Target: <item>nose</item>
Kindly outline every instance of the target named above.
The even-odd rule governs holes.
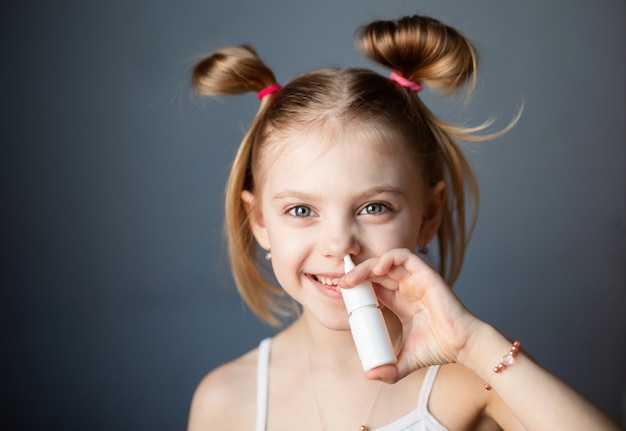
[[[358,226],[354,220],[350,217],[332,217],[334,218],[325,220],[318,239],[320,253],[325,257],[342,260],[346,254],[358,255],[361,251],[361,244],[359,240],[359,231]]]

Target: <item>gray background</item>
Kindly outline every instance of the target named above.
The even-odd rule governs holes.
[[[231,157],[259,103],[253,94],[208,102],[193,97],[188,85],[189,69],[199,54],[226,44],[251,42],[284,83],[298,73],[322,66],[370,66],[352,47],[355,28],[372,20],[421,12],[453,24],[474,40],[482,56],[481,79],[474,101],[465,115],[427,92],[422,95],[431,107],[449,119],[467,119],[473,125],[497,114],[496,128],[506,125],[524,100],[525,112],[517,127],[505,137],[470,151],[482,186],[481,215],[457,291],[476,314],[522,342],[543,365],[622,421],[625,386],[626,149],[625,140],[625,4],[623,0],[427,1],[233,1],[113,0],[103,2],[65,1],[4,2],[0,7],[1,159],[2,221],[1,356],[0,423],[4,429],[112,429],[159,430],[184,429],[193,388],[208,370],[254,347],[261,338],[274,332],[246,310],[233,288],[225,256],[221,229],[223,188]]]

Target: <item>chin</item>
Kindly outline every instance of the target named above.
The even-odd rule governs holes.
[[[332,314],[326,313],[314,313],[316,321],[321,325],[326,328],[333,331],[350,331],[350,329],[347,311],[343,310],[340,313],[334,312]]]

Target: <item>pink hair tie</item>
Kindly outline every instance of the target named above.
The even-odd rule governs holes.
[[[397,83],[403,87],[405,87],[415,91],[418,92],[422,90],[422,86],[420,84],[410,81],[396,73],[397,72],[392,72],[389,79]]]
[[[281,85],[277,84],[270,86],[259,92],[257,96],[260,101],[264,96],[273,93],[281,89]]]

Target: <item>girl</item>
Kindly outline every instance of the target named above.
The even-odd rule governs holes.
[[[467,130],[444,122],[431,113],[418,96],[423,85],[452,92],[475,83],[476,54],[470,42],[453,29],[427,17],[413,16],[395,22],[377,21],[359,31],[360,48],[370,58],[393,71],[389,79],[367,69],[319,69],[296,78],[282,88],[250,46],[225,48],[197,64],[192,79],[197,90],[204,95],[231,94],[256,91],[262,104],[237,153],[227,187],[226,214],[230,258],[239,292],[252,310],[267,322],[278,326],[281,318],[299,310],[294,322],[256,349],[210,373],[199,385],[192,402],[188,430],[491,430],[619,429],[616,424],[580,396],[534,363],[527,354],[497,331],[471,314],[450,289],[459,273],[472,225],[466,227],[466,210],[477,205],[476,182],[469,165],[454,139],[477,141],[494,137],[474,135],[486,126]],[[367,279],[374,282],[397,357],[397,365],[383,365],[363,373],[351,334],[340,288],[349,288]],[[428,253],[427,244],[437,238],[438,273],[413,252]],[[258,246],[266,251],[280,289],[264,278]],[[344,276],[343,265],[345,255],[350,255],[358,267]]]

